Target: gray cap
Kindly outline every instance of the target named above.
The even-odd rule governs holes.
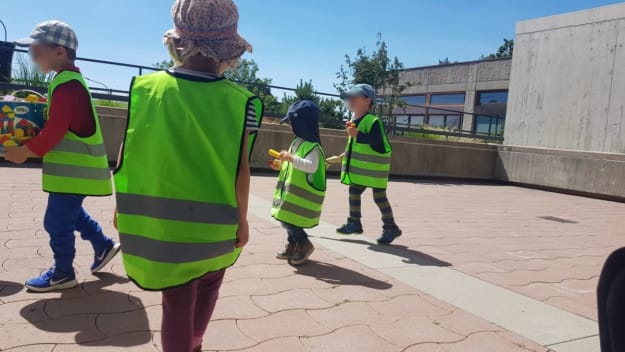
[[[29,46],[32,44],[49,44],[61,46],[71,49],[75,51],[78,47],[78,42],[76,34],[70,26],[62,21],[54,20],[50,20],[38,24],[32,31],[29,37],[15,41],[16,45],[21,46]]]
[[[375,91],[371,85],[367,84],[358,84],[354,86],[349,90],[341,95],[343,99],[355,96],[363,96],[371,99],[374,104],[376,101],[376,95]]]

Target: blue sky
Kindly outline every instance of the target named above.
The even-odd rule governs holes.
[[[381,32],[389,46],[391,54],[399,57],[407,67],[436,64],[440,58],[463,61],[476,59],[481,55],[495,51],[504,38],[512,38],[518,21],[613,4],[620,1],[598,0],[486,0],[475,1],[457,0],[392,0],[378,1],[356,0],[238,0],[241,19],[239,28],[241,33],[256,49],[245,57],[256,59],[261,69],[260,76],[272,78],[275,85],[294,87],[300,79],[312,80],[317,90],[334,93],[332,84],[346,53],[353,54],[360,47],[374,48],[376,33]],[[45,0],[2,0],[0,18],[7,25],[9,41],[28,35],[35,23],[48,19],[60,19],[72,24],[80,39],[79,56],[146,65],[168,58],[161,42],[162,33],[172,27],[170,14],[171,0],[106,0],[102,1],[68,0],[49,1]],[[136,71],[105,66],[79,63],[85,76],[103,82],[111,88],[126,89]]]

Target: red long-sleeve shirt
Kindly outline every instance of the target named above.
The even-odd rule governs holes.
[[[88,93],[81,83],[76,81],[70,81],[56,88],[51,97],[47,97],[50,101],[49,118],[40,134],[27,143],[28,149],[35,154],[42,157],[56,146],[63,138],[68,131],[70,131],[81,137],[87,137],[95,133],[95,120],[92,109],[91,99]],[[68,70],[80,73],[79,67],[72,66],[60,71]]]

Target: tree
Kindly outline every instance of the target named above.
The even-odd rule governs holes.
[[[243,86],[260,97],[263,101],[265,105],[265,111],[270,112],[278,112],[280,109],[280,104],[272,93],[271,88],[272,79],[268,78],[258,78],[259,65],[252,59],[242,59],[236,68],[228,71],[223,76]]]
[[[165,70],[174,66],[174,61],[171,59],[167,60],[163,60],[152,65],[153,67],[158,69]]]
[[[345,65],[340,66],[340,70],[337,74],[338,83],[333,86],[341,93],[346,92],[351,86],[361,83],[366,83],[372,85],[377,92],[379,96],[376,108],[378,114],[385,119],[389,118],[392,114],[395,107],[403,105],[400,99],[401,93],[408,87],[408,83],[402,83],[400,79],[400,72],[403,68],[403,64],[397,57],[389,58],[387,44],[383,39],[381,33],[377,34],[376,49],[370,53],[364,47],[357,50],[355,57],[353,58],[345,54]]]
[[[346,111],[343,102],[340,100],[320,97],[315,90],[312,81],[305,81],[301,79],[294,91],[294,95],[289,96],[285,94],[282,100],[282,108],[280,112],[282,114],[286,114],[289,106],[294,103],[301,100],[310,100],[318,104],[320,109],[320,126],[327,128],[332,128],[336,129],[344,126],[343,120],[346,115]]]
[[[259,70],[257,63],[253,60],[242,59],[237,67],[224,73],[225,77],[240,84],[260,97],[263,101],[265,105],[265,111],[272,112],[279,110],[280,104],[272,94],[269,86],[272,82],[272,80],[268,78],[258,78],[257,74]],[[170,59],[171,60],[164,60],[153,64],[153,67],[164,70],[174,66],[174,61]]]
[[[439,65],[450,64],[454,63],[458,63],[458,61],[450,61],[448,57],[447,57],[443,59],[439,59],[438,62]]]
[[[514,40],[512,39],[509,40],[504,38],[503,41],[505,42],[498,49],[496,53],[491,53],[490,55],[481,57],[491,59],[498,58],[509,58],[513,56],[514,44]]]
[[[319,102],[320,112],[321,110],[320,122],[323,127],[328,128],[337,129],[345,127],[345,119],[348,113],[344,103],[340,100],[327,98],[321,98]]]

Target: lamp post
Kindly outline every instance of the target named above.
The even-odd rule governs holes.
[[[5,39],[4,40],[6,43],[8,40],[8,33],[5,25],[3,21],[1,19],[0,21],[0,25],[2,25],[4,32]]]
[[[0,19],[0,24],[4,30],[4,41],[0,41],[0,82],[11,82],[11,67],[13,59],[13,55],[15,47],[15,43],[8,43],[8,33],[4,22]]]
[[[90,82],[95,83],[104,87],[106,91],[107,90],[109,91],[109,95],[112,95],[112,90],[105,84],[101,82],[83,76],[85,80],[89,81]]]

